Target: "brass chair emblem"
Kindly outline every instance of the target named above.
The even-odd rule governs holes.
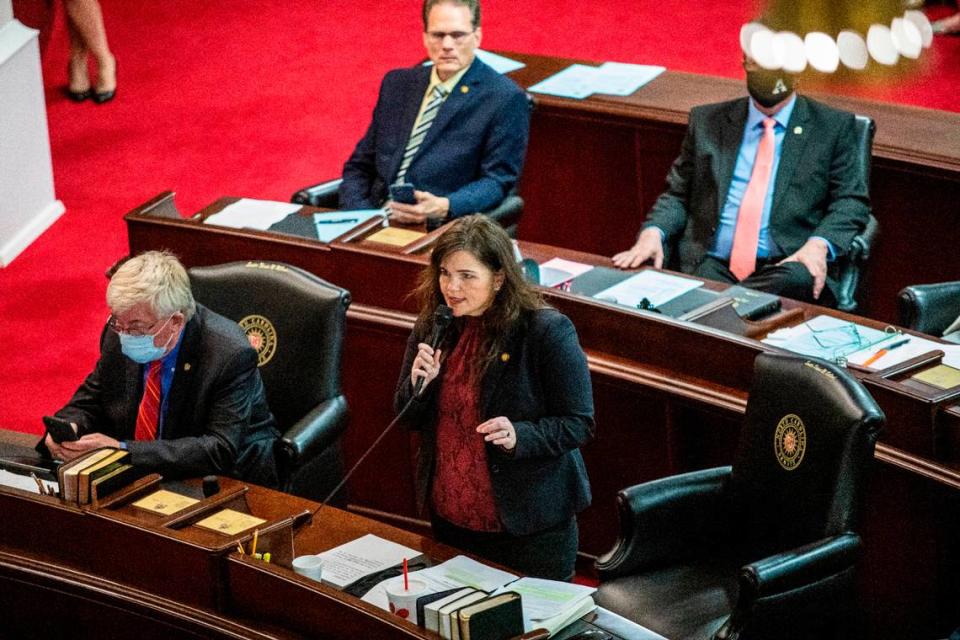
[[[802,462],[807,444],[807,434],[802,420],[796,414],[788,414],[781,419],[776,429],[774,437],[774,444],[775,454],[780,465],[787,471],[795,470]]]
[[[252,347],[256,350],[258,358],[258,367],[262,367],[270,361],[275,354],[277,346],[277,336],[275,328],[271,322],[263,316],[257,315],[250,315],[245,317],[238,323],[245,333]]]

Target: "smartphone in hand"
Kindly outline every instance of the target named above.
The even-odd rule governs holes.
[[[74,441],[79,440],[79,436],[73,427],[71,423],[58,417],[44,416],[42,419],[52,439],[55,443],[59,444],[65,441]]]
[[[406,204],[416,204],[417,202],[414,192],[414,186],[412,183],[392,184],[389,189],[390,193],[390,198],[395,202]]]

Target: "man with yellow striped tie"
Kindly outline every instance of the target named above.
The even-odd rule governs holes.
[[[345,165],[339,195],[341,209],[363,209],[387,206],[393,220],[411,224],[427,223],[436,224],[447,219],[489,210],[497,206],[514,188],[522,169],[529,132],[529,109],[525,94],[517,85],[475,57],[482,38],[479,0],[425,0],[423,4],[424,46],[433,65],[392,70],[384,77],[370,126]],[[390,199],[390,185],[413,184],[413,202],[401,203]]]

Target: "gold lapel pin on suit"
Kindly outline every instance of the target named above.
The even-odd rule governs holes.
[[[800,135],[804,132],[802,126],[795,126],[792,132],[796,135]]]
[[[510,354],[506,352],[503,352],[500,357],[501,361],[505,363],[509,361],[510,359]]]
[[[189,363],[184,363],[183,367],[184,371],[190,371],[192,367],[193,366]]]
[[[469,92],[469,87],[465,85],[462,85],[460,88],[461,93],[466,94]]]

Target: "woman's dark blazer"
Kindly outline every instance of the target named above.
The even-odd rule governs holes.
[[[578,449],[593,437],[595,430],[591,382],[586,359],[571,321],[556,310],[547,308],[525,314],[483,376],[480,397],[480,421],[500,416],[509,418],[516,429],[517,445],[512,451],[487,443],[487,460],[498,512],[506,530],[513,535],[531,534],[556,525],[589,506],[591,499],[590,487],[583,459]],[[406,427],[423,431],[418,461],[417,502],[422,514],[434,468],[437,401],[445,370],[442,366],[439,376],[430,383],[405,416]],[[420,343],[432,328],[418,325],[410,336],[395,396],[395,404],[399,412],[411,397],[410,371]],[[448,354],[458,338],[455,323],[441,347]]]

